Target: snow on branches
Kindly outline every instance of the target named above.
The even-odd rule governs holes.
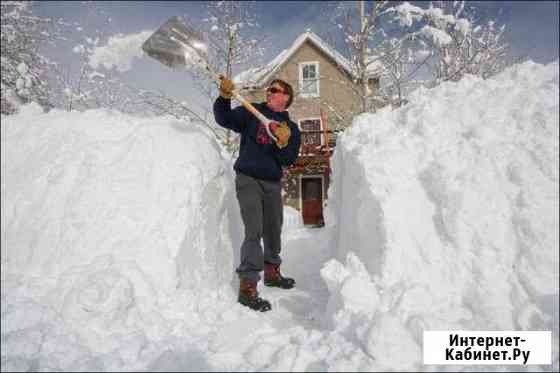
[[[509,62],[509,49],[503,38],[505,26],[498,26],[494,19],[481,20],[478,16],[474,7],[466,7],[464,1],[436,1],[420,7],[406,2],[395,5],[390,1],[380,1],[372,2],[341,2],[335,11],[334,20],[346,46],[345,52],[355,73],[361,104],[361,112],[375,111],[379,105],[389,104],[399,106],[406,102],[407,93],[421,85],[434,86],[448,80],[457,81],[467,74],[477,75],[486,78],[504,69]],[[368,84],[373,75],[381,78],[381,85],[376,89]]]
[[[502,70],[507,64],[509,48],[503,40],[505,25],[497,27],[495,20],[491,19],[484,22],[477,17],[475,7],[466,7],[463,1],[448,2],[444,1],[435,1],[426,9],[414,6],[406,2],[389,9],[394,15],[399,24],[409,29],[419,27],[418,31],[409,31],[409,37],[421,40],[430,49],[432,57],[427,62],[431,76],[430,86],[434,86],[444,81],[459,81],[466,73],[486,78],[493,75]]]
[[[51,66],[51,61],[40,53],[39,48],[52,43],[61,37],[58,27],[63,23],[51,19],[34,16],[31,11],[32,2],[24,1],[1,1],[1,113],[6,114],[15,112],[20,105],[33,100],[45,107],[52,107],[49,95],[50,89],[45,76]]]
[[[264,54],[264,42],[265,36],[260,33],[260,25],[255,13],[256,1],[218,1],[208,3],[207,8],[208,17],[203,19],[203,25],[207,30],[210,51],[211,61],[217,71],[221,71],[227,76],[231,77],[237,71],[244,70],[250,65],[260,62]]]

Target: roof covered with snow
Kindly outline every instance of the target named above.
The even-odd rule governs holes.
[[[299,49],[305,42],[310,42],[320,50],[336,64],[351,76],[355,76],[351,62],[321,38],[310,30],[305,30],[307,31],[298,36],[289,48],[284,50],[273,59],[268,64],[244,71],[234,77],[234,82],[238,85],[249,87],[255,86],[257,87],[261,86],[271,79],[279,70]],[[368,68],[369,72],[376,73],[377,69]],[[373,68],[377,64],[372,64]]]

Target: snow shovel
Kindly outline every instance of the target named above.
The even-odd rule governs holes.
[[[207,45],[202,35],[186,25],[180,17],[174,16],[169,19],[153,34],[143,43],[142,48],[147,55],[174,69],[178,69],[199,66],[208,72],[213,80],[219,84],[221,77],[212,68],[208,62],[207,51]],[[266,130],[271,139],[278,141],[272,133],[270,129],[270,125],[273,121],[267,118],[261,113],[249,102],[236,91],[233,91],[231,95],[264,124]]]

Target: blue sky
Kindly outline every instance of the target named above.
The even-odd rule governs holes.
[[[195,21],[204,17],[206,2],[198,1],[189,2],[143,1],[83,2],[37,2],[34,10],[40,14],[61,16],[67,20],[79,22],[88,30],[100,30],[107,36],[118,33],[128,34],[148,30],[154,30],[173,15],[184,15]],[[474,1],[469,3],[476,6],[481,12],[495,18],[507,26],[506,39],[510,42],[514,56],[527,56],[535,62],[546,63],[558,59],[559,29],[559,1],[502,1],[496,2]],[[268,61],[290,45],[297,36],[308,28],[323,36],[334,27],[325,16],[335,3],[306,1],[258,1],[256,5],[257,13],[264,32],[269,36],[264,60]],[[179,97],[185,89],[185,85],[177,83],[177,75],[154,62],[138,61],[128,73],[130,80],[141,82],[146,88],[154,84],[163,86],[171,95]]]

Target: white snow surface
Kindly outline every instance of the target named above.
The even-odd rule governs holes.
[[[329,223],[336,231],[334,238],[337,262],[346,261],[357,275],[341,276],[339,271],[328,271],[335,263],[323,269],[335,301],[341,296],[348,298],[334,316],[338,328],[351,329],[376,361],[390,369],[400,364],[403,369],[421,369],[422,330],[553,330],[554,362],[558,368],[559,201],[558,188],[559,146],[558,62],[546,66],[528,63],[510,69],[493,79],[466,78],[458,83],[446,83],[433,90],[418,90],[410,99],[411,104],[397,111],[384,110],[377,114],[357,116],[352,127],[339,138],[333,162],[334,182],[329,192]],[[367,317],[350,301],[360,294],[370,296]],[[341,325],[339,317],[348,318],[347,311],[358,312],[365,320]],[[347,281],[353,281],[351,289],[373,289],[346,296]],[[395,356],[404,359],[396,363]]]
[[[451,43],[454,40],[446,32],[430,26],[426,25],[420,31],[420,33],[433,41],[439,48]]]
[[[520,370],[520,366],[426,366],[422,364],[422,330],[553,330],[553,366],[529,366],[529,370],[558,371],[558,200],[558,99],[558,62],[546,66],[530,63],[517,65],[489,81],[471,77],[430,90],[419,90],[402,109],[359,116],[337,142],[324,229],[307,229],[295,211],[286,207],[282,272],[297,279],[296,288],[289,291],[259,287],[260,295],[272,301],[273,311],[259,314],[237,304],[235,275],[243,229],[235,196],[231,160],[204,129],[169,117],[140,118],[104,110],[44,113],[34,104],[23,106],[17,115],[1,117],[1,227],[2,247],[1,320],[2,370],[127,371],[260,371],[497,370]]]

